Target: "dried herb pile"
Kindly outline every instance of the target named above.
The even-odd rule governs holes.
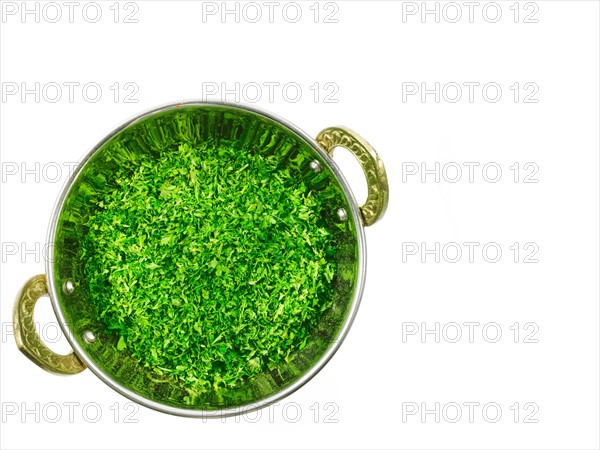
[[[278,167],[276,159],[224,147],[195,147],[183,142],[171,152],[163,152],[160,158],[142,157],[134,168],[123,168],[117,175],[117,187],[97,202],[95,214],[88,221],[89,231],[83,243],[86,284],[99,315],[111,332],[119,335],[118,350],[130,352],[133,358],[158,373],[180,381],[190,393],[234,386],[245,379],[289,359],[306,345],[308,334],[331,303],[332,291],[331,281],[335,271],[332,236],[323,224],[321,203],[300,180],[285,168]]]

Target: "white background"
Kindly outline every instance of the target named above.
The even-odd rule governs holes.
[[[130,5],[98,2],[102,17],[92,24],[98,8],[81,1],[70,19],[68,4],[4,2],[0,36],[1,122],[0,137],[2,165],[1,206],[2,273],[0,286],[2,337],[0,357],[2,417],[0,439],[1,448],[580,448],[599,448],[599,296],[598,287],[599,173],[599,4],[593,1],[565,2],[557,1],[478,3],[471,12],[465,3],[341,1],[331,3],[298,2],[302,17],[293,24],[298,8],[283,1],[274,7],[271,24],[268,5],[239,3],[239,24],[233,13],[221,18],[222,3],[142,1]],[[14,296],[29,277],[43,272],[46,231],[54,202],[72,164],[116,125],[139,112],[167,102],[201,97],[220,89],[208,99],[232,101],[237,81],[241,102],[257,98],[256,83],[263,88],[255,104],[286,118],[314,136],[327,126],[343,123],[370,140],[387,166],[391,199],[386,217],[367,231],[368,275],[361,308],[351,332],[335,357],[314,380],[273,408],[249,416],[207,421],[172,417],[130,404],[87,371],[74,377],[54,377],[35,366],[17,351],[10,326]],[[359,200],[365,197],[363,176],[351,157],[338,150],[336,156]],[[36,315],[52,341],[56,332],[47,298]],[[94,103],[95,90],[81,91],[85,83],[98,83],[103,96]],[[439,163],[439,183],[432,172],[421,179],[422,162],[431,170]],[[21,16],[22,8],[39,9],[39,24],[35,13]],[[439,242],[439,261],[422,249],[435,249]],[[452,263],[457,245],[464,251],[459,261]],[[472,263],[465,242],[475,242]],[[497,247],[503,251],[499,262],[491,263]],[[434,13],[421,16],[422,9],[439,10],[438,22]],[[465,163],[475,163],[472,183]],[[270,99],[266,83],[278,83]],[[70,102],[67,84],[77,82]],[[54,102],[57,84],[62,87],[62,97]],[[51,347],[67,351],[64,340]],[[475,322],[472,340],[466,322]],[[462,177],[455,181],[457,165],[463,169]],[[452,344],[458,327],[462,338]],[[496,166],[503,172],[494,183]],[[463,96],[455,102],[458,84]],[[422,87],[433,91],[421,98]],[[35,91],[22,97],[22,88]],[[252,24],[258,10],[262,19]]]

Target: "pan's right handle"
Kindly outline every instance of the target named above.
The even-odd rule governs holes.
[[[79,373],[87,367],[73,352],[67,355],[59,355],[48,348],[41,339],[36,330],[34,319],[34,309],[39,298],[48,294],[46,276],[42,274],[32,277],[23,287],[17,298],[13,313],[14,336],[18,348],[33,362],[45,370],[55,374],[70,375]]]
[[[385,167],[374,148],[365,140],[355,132],[346,127],[336,126],[322,130],[318,135],[316,141],[332,158],[334,149],[339,146],[347,149],[356,157],[366,176],[368,188],[367,202],[359,208],[364,226],[372,225],[383,217],[387,208],[389,196],[389,187]]]

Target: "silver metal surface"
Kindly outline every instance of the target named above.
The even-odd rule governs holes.
[[[348,220],[348,216],[346,211],[345,208],[339,208],[337,211],[337,215],[340,220],[344,222]]]
[[[72,294],[74,291],[74,286],[71,280],[66,280],[63,284],[63,292],[65,292],[67,294]]]
[[[95,342],[96,338],[92,331],[89,330],[84,333],[83,338],[87,343],[91,344]]]
[[[309,166],[315,173],[319,173],[323,170],[319,161],[315,159],[316,160],[311,161]]]
[[[64,333],[77,356],[106,384],[124,396],[144,406],[169,414],[188,417],[226,417],[254,411],[272,404],[288,396],[304,385],[318,373],[337,351],[347,334],[355,318],[363,292],[366,273],[366,246],[362,221],[356,202],[347,182],[336,164],[318,145],[314,139],[291,123],[275,115],[248,105],[224,102],[184,101],[186,102],[172,103],[149,110],[128,120],[116,128],[90,150],[77,166],[63,187],[54,207],[48,231],[47,242],[54,242],[59,216],[70,189],[93,154],[117,133],[138,121],[164,111],[187,106],[224,107],[249,111],[275,121],[292,131],[308,143],[324,162],[329,166],[343,190],[350,206],[350,212],[356,225],[356,233],[358,253],[356,286],[346,320],[333,343],[317,362],[300,378],[288,387],[258,402],[241,407],[212,411],[174,407],[150,400],[133,392],[112,378],[98,367],[69,331],[64,314],[60,307],[54,271],[54,258],[46,258],[46,271],[51,302],[59,323]]]

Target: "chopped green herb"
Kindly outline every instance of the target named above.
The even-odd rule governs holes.
[[[336,271],[333,236],[325,225],[321,202],[300,179],[274,157],[240,151],[227,147],[198,146],[182,143],[172,151],[161,153],[160,158],[142,157],[134,167],[123,167],[116,175],[116,187],[96,203],[96,210],[87,223],[89,230],[83,242],[86,283],[97,311],[109,331],[119,336],[117,350],[128,352],[141,364],[157,373],[178,380],[192,394],[222,387],[232,387],[257,374],[290,360],[303,348],[321,316],[332,304],[332,280]]]
[[[120,336],[117,346],[117,350],[121,351],[125,349],[126,349],[127,346],[125,340],[123,336]]]

